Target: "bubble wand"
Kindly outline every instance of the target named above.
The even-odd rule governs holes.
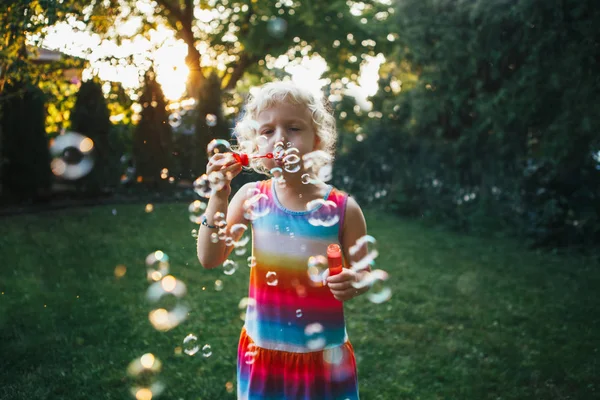
[[[255,159],[264,158],[273,159],[274,157],[273,153],[268,153],[265,155],[250,155],[245,153],[241,153],[231,152],[232,155],[235,160],[235,161],[227,164],[222,167],[225,168],[229,166],[234,164],[239,163],[243,166],[248,166],[249,164],[250,159]]]

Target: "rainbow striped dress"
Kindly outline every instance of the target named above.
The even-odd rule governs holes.
[[[359,399],[356,363],[353,349],[347,337],[342,303],[334,298],[330,290],[319,278],[318,258],[311,259],[315,265],[309,266],[309,256],[325,256],[327,245],[340,242],[347,195],[331,186],[325,198],[328,202],[311,211],[292,211],[282,206],[273,187],[273,180],[257,182],[257,188],[263,194],[264,206],[269,208],[268,214],[252,221],[253,255],[257,261],[250,271],[249,298],[245,323],[239,339],[237,370],[237,399],[250,400],[354,400]],[[315,226],[313,218],[320,213],[326,213],[324,225]]]

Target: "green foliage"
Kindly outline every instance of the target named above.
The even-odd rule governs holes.
[[[142,106],[141,119],[135,129],[133,139],[133,155],[138,177],[151,186],[158,187],[161,177],[161,171],[165,168],[169,169],[171,165],[171,156],[173,143],[171,127],[168,123],[168,115],[166,109],[166,102],[160,85],[156,82],[154,73],[152,69],[145,74],[145,85],[139,100]]]
[[[591,157],[599,150],[598,135],[600,118],[593,110],[600,109],[600,84],[596,73],[600,52],[598,44],[600,13],[591,1],[536,2],[526,1],[511,3],[424,1],[398,2],[397,17],[400,47],[398,57],[419,75],[416,85],[396,98],[382,91],[373,100],[384,119],[367,122],[363,118],[366,140],[347,152],[348,166],[361,153],[375,154],[380,148],[391,165],[390,173],[377,177],[378,163],[367,164],[368,171],[359,171],[388,189],[389,196],[385,203],[401,212],[422,215],[460,229],[476,231],[498,231],[508,227],[514,232],[527,235],[533,243],[552,246],[573,245],[583,246],[600,243],[600,178],[597,161]]]
[[[92,193],[99,193],[106,190],[117,183],[119,172],[114,170],[114,166],[118,163],[118,155],[112,150],[110,141],[111,125],[109,118],[109,111],[102,90],[101,84],[96,80],[90,80],[82,83],[77,96],[75,105],[71,113],[71,129],[91,139],[94,144],[93,156],[94,160],[94,167],[90,173],[77,181],[77,185],[84,191]]]
[[[3,189],[7,191],[18,199],[25,200],[34,200],[49,193],[52,176],[50,168],[50,156],[44,123],[45,119],[44,101],[45,97],[40,89],[30,84],[10,84],[5,87],[5,95],[2,99],[0,106],[4,112],[0,118],[0,132],[2,132],[3,163],[1,180]]]

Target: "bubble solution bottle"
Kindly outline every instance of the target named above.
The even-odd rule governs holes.
[[[327,256],[329,268],[329,277],[340,273],[343,269],[341,248],[338,244],[330,244],[327,249]]]

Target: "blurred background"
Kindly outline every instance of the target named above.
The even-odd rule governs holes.
[[[222,273],[202,271],[196,260],[188,206],[195,198],[192,182],[205,171],[208,143],[217,138],[236,143],[232,133],[248,95],[263,83],[278,80],[296,81],[323,97],[334,111],[340,135],[331,183],[355,197],[364,209],[394,296],[381,304],[359,300],[348,306],[355,325],[348,325],[357,350],[364,399],[588,399],[600,397],[599,342],[600,144],[600,5],[594,0],[375,0],[371,1],[253,0],[7,0],[0,6],[0,254],[4,262],[0,270],[0,398],[128,398],[131,385],[126,379],[127,365],[142,354],[163,355],[165,398],[235,399],[235,343],[241,322],[237,305],[248,285],[241,270],[223,290]],[[165,333],[152,329],[145,314],[146,256],[158,249],[168,252],[188,286],[188,300],[196,305],[194,319],[214,349],[211,355],[182,364],[181,340],[197,328],[188,325]],[[244,172],[234,183],[234,189],[261,176]],[[94,295],[87,307],[75,302],[85,293]]]

